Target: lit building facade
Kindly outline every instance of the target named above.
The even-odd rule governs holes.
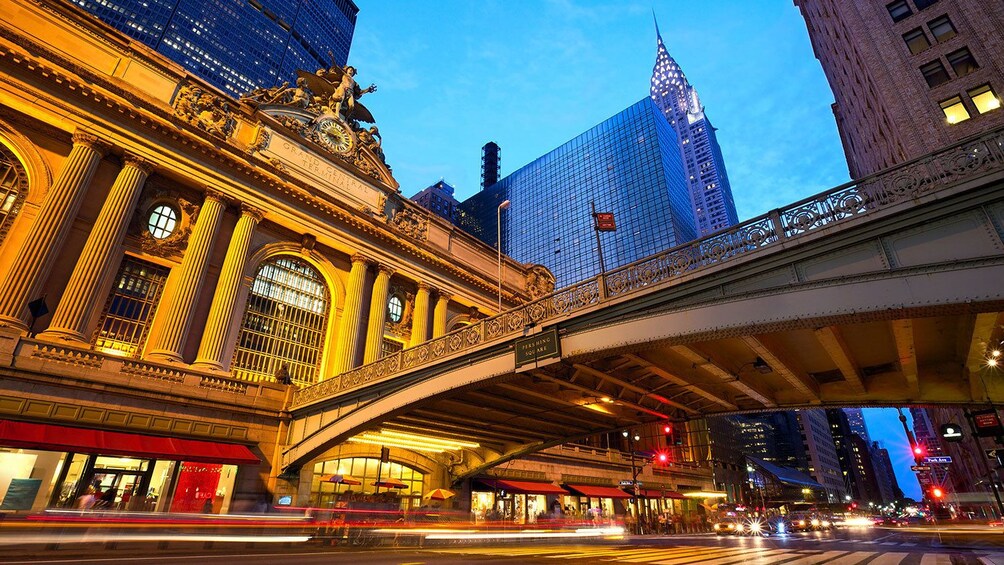
[[[839,460],[825,410],[819,409],[805,409],[796,411],[798,419],[803,448],[805,449],[808,463],[808,473],[813,479],[824,487],[828,502],[841,502],[846,494],[846,488],[844,483]]]
[[[651,80],[651,97],[678,135],[698,238],[739,223],[722,152],[714,128],[705,113],[696,90],[689,82],[677,63],[669,54],[657,29],[657,57]]]
[[[113,492],[115,506],[127,509],[225,512],[242,510],[273,494],[321,495],[311,462],[295,485],[277,476],[282,413],[294,388],[325,380],[400,348],[423,342],[496,310],[497,252],[402,197],[377,148],[340,115],[315,121],[319,109],[277,96],[270,107],[212,94],[212,88],[154,51],[125,39],[73,6],[13,0],[0,7],[0,94],[6,102],[0,125],[0,362],[0,468],[17,480],[38,480],[29,509],[70,506],[89,489]],[[401,504],[421,504],[423,491],[448,484],[445,461],[394,447],[388,469],[409,486]],[[318,464],[352,465],[372,485],[380,447],[354,443],[319,455]],[[527,268],[506,258],[505,295],[525,300]],[[90,54],[71,61],[65,53]]]
[[[862,410],[861,408],[845,408],[843,410],[846,416],[851,433],[854,433],[860,436],[866,443],[871,441],[868,432],[867,427]]]
[[[1004,124],[1004,111],[1000,111],[1004,77],[1004,48],[999,39],[1004,27],[1004,4],[979,0],[899,0],[878,3],[868,0],[793,0],[805,20],[814,52],[828,79],[835,100],[833,111],[852,178],[860,178],[901,162],[917,158],[948,145]]]
[[[454,196],[455,188],[442,180],[441,180],[422,190],[411,197],[412,201],[426,209],[453,223],[457,222],[460,202]]]
[[[346,65],[352,40],[358,9],[352,0],[265,0],[252,2],[239,0],[68,0],[125,34],[147,45],[228,94],[235,97],[259,87],[272,87],[294,79],[297,69],[312,69]]]
[[[609,270],[655,253],[695,239],[696,235],[676,134],[652,101],[645,98],[476,194],[461,204],[460,226],[486,243],[496,245],[497,219],[501,215],[502,251],[517,261],[538,263],[550,268],[560,287],[588,278],[600,272],[591,206],[602,212],[614,212],[617,232],[600,234],[605,268]],[[512,204],[500,213],[498,206],[507,199]]]

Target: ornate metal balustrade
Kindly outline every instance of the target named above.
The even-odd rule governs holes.
[[[980,175],[1004,169],[1004,129],[998,129],[982,136],[860,180],[842,185],[687,244],[676,247],[557,291],[547,296],[295,392],[292,403],[293,409],[352,389],[388,379],[434,361],[476,349],[483,345],[522,335],[525,327],[531,324],[541,325],[607,301],[674,281],[682,275],[746,257],[752,252],[813,234],[911,199],[916,200]]]

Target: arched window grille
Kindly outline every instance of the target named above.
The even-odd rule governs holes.
[[[0,243],[3,242],[27,194],[28,188],[28,178],[25,170],[15,155],[5,146],[0,143]]]
[[[123,259],[94,337],[93,343],[99,350],[126,356],[137,356],[145,341],[149,327],[161,296],[170,269],[126,255]]]
[[[313,266],[295,257],[281,256],[264,263],[259,269],[251,288],[233,363],[234,377],[255,381],[263,380],[270,381],[287,376],[295,384],[303,386],[318,382],[319,367],[324,348],[330,301],[327,287],[324,280]]]

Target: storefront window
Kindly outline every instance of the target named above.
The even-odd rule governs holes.
[[[228,509],[237,466],[203,463],[184,462],[181,466],[171,505],[171,512],[215,514],[224,512]]]
[[[391,496],[399,500],[401,509],[416,508],[422,505],[422,495],[424,491],[424,474],[413,468],[394,462],[381,463],[380,459],[359,457],[330,460],[315,463],[311,491],[311,504],[323,508],[333,508],[340,496],[344,502],[344,495],[372,495],[382,492],[384,498]],[[404,483],[406,487],[400,489],[376,486],[378,475],[381,480],[396,479]],[[321,479],[337,475],[347,476],[362,483],[358,485],[330,482]]]

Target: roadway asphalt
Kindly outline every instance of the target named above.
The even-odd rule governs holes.
[[[664,565],[704,564],[709,565],[1004,565],[1004,532],[947,533],[935,531],[900,531],[892,529],[847,529],[824,533],[803,533],[765,538],[704,535],[640,536],[586,543],[522,542],[501,544],[453,545],[419,548],[394,548],[389,545],[369,548],[329,547],[302,544],[254,546],[244,543],[216,543],[208,550],[177,552],[158,551],[156,546],[52,550],[34,552],[6,551],[0,554],[0,563],[19,564],[141,564],[190,565],[196,563],[255,565],[274,564],[372,564],[376,565],[461,564],[487,562],[503,564],[558,563],[650,563]]]

